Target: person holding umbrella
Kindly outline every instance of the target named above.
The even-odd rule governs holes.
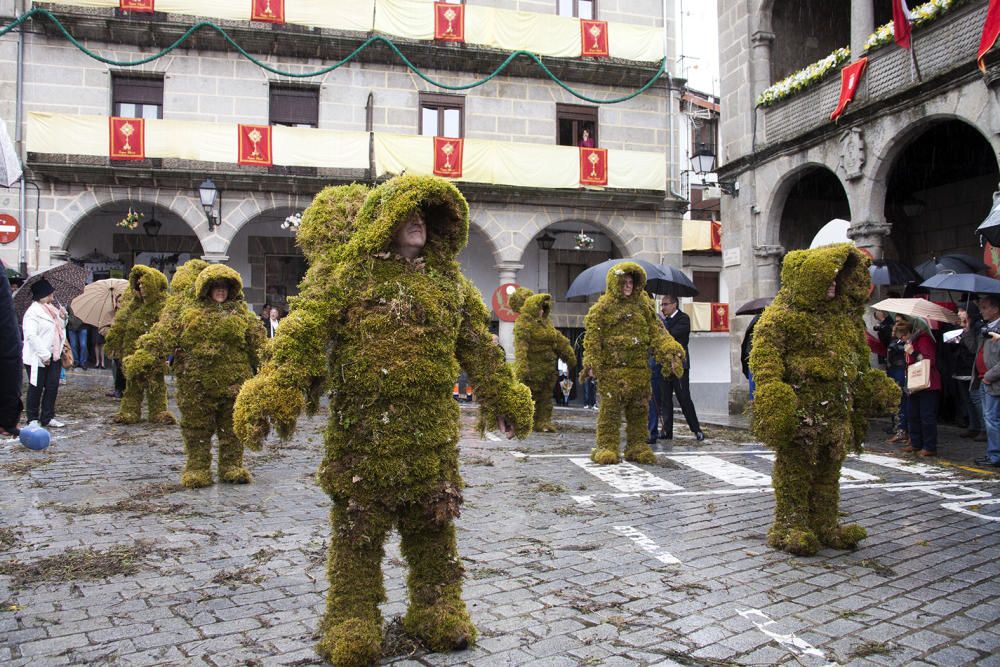
[[[894,334],[904,342],[903,348],[908,372],[911,367],[924,360],[930,361],[929,384],[928,388],[916,390],[909,384],[907,389],[909,404],[908,422],[910,442],[902,451],[924,457],[937,456],[937,423],[941,389],[941,377],[937,365],[936,345],[927,322],[919,318],[907,318],[906,322],[899,323],[894,328]]]
[[[66,341],[65,322],[66,310],[53,304],[55,288],[43,277],[30,285],[32,303],[25,313],[22,323],[24,337],[22,360],[29,377],[27,396],[26,415],[29,423],[39,423],[44,427],[60,428],[66,425],[55,418],[55,407],[60,378],[62,349]]]
[[[21,388],[23,377],[21,366],[22,344],[8,278],[8,271],[0,259],[0,436],[15,436],[19,434],[18,424],[23,408],[21,397]]]
[[[1000,343],[1000,297],[992,294],[983,294],[977,301],[983,320],[988,324],[982,329],[973,372],[972,391],[981,390],[983,413],[987,436],[987,448],[985,456],[974,461],[978,465],[993,467],[1000,467]]]

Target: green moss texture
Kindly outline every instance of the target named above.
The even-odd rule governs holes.
[[[519,288],[509,301],[512,309],[520,314],[514,324],[515,366],[516,377],[530,389],[534,403],[534,430],[540,432],[552,432],[556,430],[552,420],[553,404],[552,389],[558,379],[557,358],[563,360],[571,369],[576,366],[576,357],[569,340],[554,327],[549,318],[552,301],[550,294],[535,294],[525,288]]]
[[[522,438],[532,429],[531,391],[515,379],[488,331],[488,312],[478,291],[462,276],[456,257],[468,239],[468,204],[451,183],[435,177],[400,176],[371,190],[357,210],[363,186],[325,189],[303,217],[330,231],[307,232],[310,268],[271,346],[269,359],[258,376],[244,386],[235,406],[235,431],[247,445],[258,446],[273,426],[283,438],[292,434],[297,418],[322,387],[330,393],[330,415],[318,480],[333,500],[332,535],[328,564],[329,589],[318,651],[339,666],[376,664],[383,625],[378,605],[384,598],[380,559],[386,534],[395,525],[401,533],[403,553],[409,564],[409,609],[404,620],[406,629],[436,651],[461,648],[475,640],[475,631],[461,597],[462,566],[457,554],[453,523],[463,499],[458,462],[458,408],[451,394],[460,363],[477,387],[484,424],[505,415]],[[415,209],[424,214],[428,239],[420,257],[408,261],[390,250],[396,230]]]
[[[623,456],[627,460],[640,463],[655,463],[655,456],[646,441],[646,425],[648,401],[650,394],[650,370],[646,361],[650,350],[662,365],[664,377],[679,377],[683,372],[684,351],[657,319],[654,302],[644,291],[647,276],[641,266],[629,261],[612,266],[607,275],[607,290],[589,311],[585,319],[586,335],[584,341],[583,367],[594,369],[601,398],[597,422],[596,446],[591,455],[592,461],[602,464],[620,463],[620,428],[623,415],[626,422],[626,443]],[[623,296],[622,283],[627,274],[632,276],[634,287],[631,296]]]
[[[123,361],[135,351],[140,337],[151,329],[158,320],[167,300],[167,279],[159,270],[143,265],[134,265],[129,276],[129,282],[105,341],[105,350],[110,356]],[[149,422],[172,424],[176,420],[166,407],[167,398],[164,374],[166,370],[165,361],[161,360],[140,379],[126,383],[119,409],[113,420],[120,423],[134,424],[141,420],[142,401],[145,396]],[[141,287],[142,297],[136,290]]]
[[[798,555],[812,555],[823,545],[842,549],[853,548],[866,536],[863,527],[838,525],[840,468],[848,452],[860,452],[869,417],[892,414],[898,405],[900,389],[882,371],[871,369],[862,316],[870,285],[868,258],[850,243],[788,253],[781,271],[781,290],[755,326],[750,364],[756,386],[752,418],[753,433],[777,453],[773,477],[776,501],[774,523],[768,534],[769,545]],[[832,282],[836,284],[836,295],[830,299],[827,294]]]

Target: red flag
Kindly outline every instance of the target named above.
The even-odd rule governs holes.
[[[435,20],[435,40],[464,42],[464,5],[440,2],[434,2]]]
[[[597,57],[600,56],[609,57],[608,34],[608,25],[606,21],[588,20],[580,19],[581,35],[581,55]]]
[[[905,0],[893,0],[893,21],[894,39],[897,44],[904,48],[910,48],[910,44],[911,28],[910,23],[911,15]]]
[[[985,73],[986,69],[983,60],[986,54],[993,46],[1000,35],[1000,1],[996,0],[990,0],[977,57],[977,62],[980,69]]]
[[[149,13],[154,12],[154,0],[119,0],[119,9],[125,11]]]
[[[608,183],[608,149],[579,147],[580,161],[580,182],[583,185],[596,186],[606,186]]]
[[[434,158],[433,173],[438,176],[452,178],[462,178],[462,164],[464,139],[434,136]]]
[[[711,250],[717,252],[722,252],[722,226],[720,222],[713,221],[711,224]]]
[[[284,0],[252,0],[251,13],[251,20],[281,24],[285,22]]]
[[[109,157],[113,160],[145,160],[144,145],[144,119],[112,117],[109,120],[109,136],[110,140]]]
[[[711,303],[711,320],[710,331],[717,332],[729,331],[729,303]]]
[[[836,108],[831,115],[831,120],[837,120],[844,111],[846,107],[853,99],[868,61],[868,57],[864,57],[850,64],[842,69],[842,79],[840,97]]]
[[[272,166],[272,135],[270,126],[248,125],[239,124],[238,129],[238,164],[250,166]]]

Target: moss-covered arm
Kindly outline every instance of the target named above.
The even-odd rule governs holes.
[[[662,373],[664,377],[682,377],[684,373],[684,363],[685,355],[683,347],[673,338],[656,316],[655,310],[652,310],[647,323],[655,359],[662,365]],[[651,302],[650,307],[654,307]]]
[[[502,417],[512,429],[516,437],[523,438],[531,433],[533,421],[533,402],[529,388],[515,379],[513,372],[505,362],[502,350],[494,344],[488,328],[489,314],[478,291],[464,276],[460,276],[464,298],[460,330],[456,348],[456,355],[460,365],[469,375],[476,388],[476,393],[481,406],[480,431],[497,423]]]
[[[785,334],[791,327],[780,320],[784,311],[773,307],[764,313],[755,328],[750,359],[750,368],[756,385],[751,426],[753,433],[767,445],[777,448],[792,442],[797,424],[798,399],[792,387],[783,380],[785,372]]]

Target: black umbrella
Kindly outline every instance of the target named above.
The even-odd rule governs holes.
[[[638,264],[645,270],[647,278],[645,289],[656,294],[670,294],[676,296],[696,296],[698,292],[691,280],[681,271],[672,267],[654,264],[645,260],[626,258],[607,260],[584,270],[572,283],[566,293],[566,298],[603,293],[606,288],[607,272],[618,263],[629,262]]]
[[[986,269],[986,265],[981,259],[963,254],[946,254],[926,261],[917,266],[916,270],[924,279],[928,279],[935,275],[942,273],[976,273]]]
[[[873,285],[904,285],[910,282],[919,282],[923,279],[921,275],[909,265],[893,260],[878,259],[872,262],[870,269],[871,281]]]
[[[962,273],[958,274],[946,274],[936,275],[923,282],[920,286],[933,289],[969,293],[1000,294],[1000,280],[973,273]]]
[[[761,313],[772,302],[774,297],[762,297],[760,298],[754,299],[742,305],[736,310],[735,315],[753,315]]]
[[[82,293],[89,275],[86,269],[72,262],[68,262],[29,277],[21,287],[14,293],[13,298],[19,321],[23,316],[25,312],[32,302],[31,285],[44,277],[54,288],[55,301],[67,306],[74,298]]]

